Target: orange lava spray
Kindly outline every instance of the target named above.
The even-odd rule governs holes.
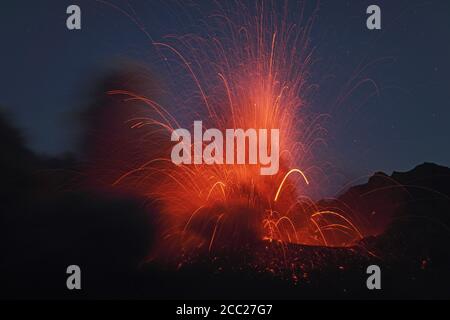
[[[313,51],[309,39],[315,13],[308,19],[293,22],[292,11],[303,17],[305,7],[276,1],[256,1],[256,5],[250,7],[238,2],[231,4],[216,4],[216,10],[208,18],[205,32],[167,37],[153,44],[174,74],[174,87],[178,86],[178,91],[171,91],[173,105],[166,105],[142,94],[128,90],[110,90],[108,94],[145,104],[148,108],[145,116],[128,119],[130,130],[138,130],[149,139],[140,147],[139,164],[116,178],[114,186],[125,186],[157,202],[161,208],[159,251],[174,256],[198,250],[204,250],[213,253],[220,250],[233,250],[250,243],[263,241],[285,244],[290,243],[325,246],[348,246],[363,238],[364,234],[345,212],[320,207],[306,195],[308,189],[317,182],[308,175],[316,168],[310,149],[321,138],[316,135],[321,129],[321,115],[313,115],[307,99],[311,87],[309,71],[313,62]],[[170,136],[173,130],[192,124],[194,120],[202,120],[205,127],[224,130],[230,128],[280,129],[280,170],[276,176],[261,176],[259,165],[205,165],[174,165],[170,158],[171,147]]]

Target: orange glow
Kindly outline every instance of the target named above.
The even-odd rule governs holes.
[[[308,71],[312,61],[312,50],[309,45],[309,34],[313,20],[303,21],[304,28],[290,21],[287,7],[279,16],[275,1],[264,7],[262,1],[254,12],[238,4],[238,14],[231,14],[225,9],[221,9],[213,16],[208,35],[190,34],[178,37],[170,36],[163,42],[153,43],[170,66],[185,80],[190,82],[187,89],[181,90],[178,105],[166,106],[138,93],[122,90],[109,91],[110,95],[123,97],[125,101],[136,101],[148,105],[148,117],[137,117],[129,120],[130,130],[141,130],[143,135],[153,137],[141,146],[141,163],[117,177],[114,186],[124,185],[140,194],[157,201],[162,211],[160,227],[160,250],[175,255],[202,248],[212,253],[216,250],[227,248],[232,250],[251,241],[264,241],[324,246],[348,246],[363,238],[363,234],[349,216],[344,213],[321,209],[304,192],[318,182],[308,178],[308,172],[314,168],[309,152],[318,139],[314,135],[318,128],[318,117],[307,116],[308,102],[306,98],[310,88]],[[170,158],[171,143],[170,136],[173,130],[184,127],[195,120],[202,120],[209,128],[280,129],[280,170],[276,176],[260,176],[260,165],[174,165]],[[295,172],[300,175],[301,183],[294,176]]]

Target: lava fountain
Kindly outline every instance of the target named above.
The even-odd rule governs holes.
[[[164,103],[142,93],[125,89],[108,90],[108,94],[124,101],[144,104],[147,108],[144,115],[125,119],[130,129],[147,138],[139,142],[139,153],[128,154],[135,164],[132,168],[118,168],[121,172],[112,184],[116,187],[124,187],[155,201],[160,208],[158,252],[170,252],[171,256],[202,250],[213,253],[219,250],[235,250],[247,244],[264,241],[284,245],[290,243],[334,247],[352,245],[364,236],[350,216],[338,209],[321,208],[308,196],[310,187],[320,188],[308,173],[317,170],[311,150],[313,145],[321,141],[322,115],[312,112],[307,98],[312,86],[309,80],[314,51],[309,41],[315,13],[309,18],[304,18],[304,4],[293,5],[276,1],[258,1],[250,7],[238,2],[227,4],[217,4],[213,14],[199,24],[201,31],[178,36],[171,35],[153,44],[171,73],[172,87],[169,91],[170,103]],[[261,164],[208,164],[176,165],[172,163],[170,156],[173,145],[170,138],[174,130],[191,126],[195,120],[202,120],[205,127],[223,130],[230,128],[279,129],[280,167],[277,175],[265,176],[260,174]]]

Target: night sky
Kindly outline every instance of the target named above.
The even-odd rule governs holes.
[[[358,65],[370,65],[362,76],[375,80],[380,92],[366,103],[358,103],[358,94],[342,105],[329,124],[330,134],[328,141],[336,165],[350,176],[374,172],[380,170],[387,172],[407,170],[425,161],[450,166],[449,130],[450,116],[450,2],[446,0],[344,1],[322,0],[310,41],[315,48],[316,66],[312,71],[312,80],[321,85],[309,108],[319,111],[326,111],[331,107],[346,81],[356,72]],[[2,73],[1,80],[0,106],[23,132],[30,146],[37,152],[52,155],[76,151],[76,142],[80,135],[75,115],[90,102],[89,92],[97,77],[121,59],[141,61],[152,67],[157,57],[147,37],[124,15],[103,3],[92,0],[47,0],[35,1],[11,0],[2,2],[0,11],[2,48],[0,66]],[[151,36],[156,40],[169,33],[185,34],[190,22],[184,13],[177,12],[177,5],[161,0],[142,1],[131,0],[131,4]],[[382,10],[382,31],[369,31],[366,27],[366,7],[371,4],[378,4]],[[82,12],[82,31],[69,31],[66,27],[66,7],[71,4],[80,5]],[[129,8],[126,1],[114,1],[123,8]]]

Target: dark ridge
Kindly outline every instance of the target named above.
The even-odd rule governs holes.
[[[0,115],[0,130],[4,143],[0,159],[3,175],[1,185],[0,218],[0,250],[2,257],[0,268],[0,298],[15,299],[32,298],[36,299],[135,298],[265,298],[269,299],[330,298],[450,298],[450,228],[450,169],[427,162],[407,172],[391,174],[375,173],[366,184],[353,187],[339,197],[336,203],[321,201],[320,206],[338,206],[342,201],[365,217],[367,238],[350,248],[325,248],[289,244],[285,247],[259,242],[239,247],[233,252],[203,254],[175,268],[148,261],[147,256],[155,240],[154,223],[157,208],[144,204],[144,200],[96,192],[77,187],[77,159],[70,157],[63,159],[45,159],[34,154],[26,148],[18,130],[13,128],[4,117]],[[83,289],[80,293],[66,290],[66,267],[72,264],[78,264],[83,270]],[[383,291],[369,291],[366,287],[366,269],[371,263],[381,266]]]

